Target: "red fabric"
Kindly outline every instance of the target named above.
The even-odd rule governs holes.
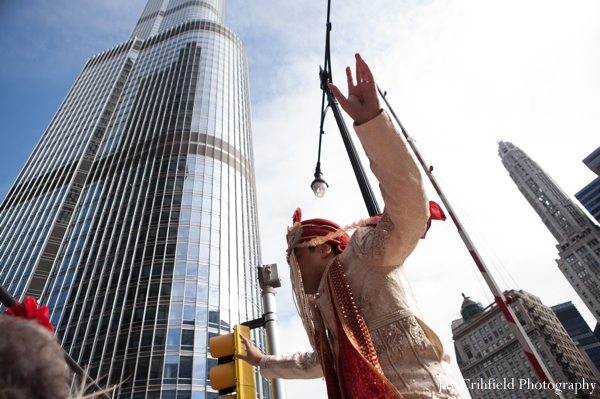
[[[338,224],[326,219],[315,218],[302,221],[302,213],[300,208],[297,208],[293,216],[293,223],[300,222],[302,227],[302,238],[300,242],[304,242],[316,237],[322,237],[342,229]],[[344,232],[344,234],[331,240],[327,241],[327,243],[338,248],[342,253],[350,240],[350,236]]]
[[[293,223],[300,222],[302,221],[302,212],[300,208],[297,208],[294,213],[293,216]]]
[[[379,398],[402,399],[401,395],[383,374],[368,330],[354,299],[338,256],[329,268],[326,278],[327,292],[334,311],[338,342],[338,356],[335,362],[337,370],[331,360],[332,356],[323,328],[318,329],[316,340],[327,387],[329,399]]]
[[[430,213],[430,220],[440,220],[445,221],[446,217],[442,209],[438,204],[433,201],[429,201]]]
[[[338,379],[335,370],[333,357],[324,328],[315,331],[315,341],[318,351],[319,358],[326,384],[327,394],[328,399],[340,399],[343,397],[341,393]]]
[[[433,201],[429,201],[429,204],[430,216],[427,222],[427,226],[426,231],[421,238],[424,239],[431,225],[431,221],[434,220],[438,220],[445,221],[446,217],[442,209],[439,204],[438,204]]]
[[[26,297],[24,305],[19,303],[15,306],[7,309],[6,314],[17,317],[28,319],[35,319],[40,324],[44,327],[49,329],[50,331],[54,331],[54,329],[48,318],[49,314],[49,308],[45,305],[38,308],[37,302],[34,298],[30,297]]]
[[[347,398],[368,398],[397,399],[402,397],[398,392],[392,389],[389,382],[385,382],[386,378],[381,371],[378,372],[376,368],[369,364],[360,356],[359,352],[345,333],[338,333],[338,343],[340,354],[338,364],[339,369],[338,374],[340,387],[343,392],[342,397]],[[337,313],[335,314],[336,325],[339,332],[344,330],[338,317]]]

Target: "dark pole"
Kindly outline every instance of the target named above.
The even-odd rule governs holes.
[[[14,297],[1,285],[0,286],[0,302],[8,308],[10,308],[14,307],[18,305],[18,303]]]
[[[372,189],[365,172],[347,127],[344,120],[338,103],[328,85],[332,82],[331,71],[330,44],[330,33],[331,29],[330,16],[330,8],[331,0],[328,3],[326,33],[325,62],[324,61],[325,69],[321,68],[320,73],[320,84],[323,91],[320,135],[319,146],[319,159],[317,164],[317,168],[320,173],[321,136],[324,132],[323,127],[325,113],[329,107],[332,109],[354,172],[362,195],[370,217],[381,213]],[[323,106],[327,98],[327,107]]]

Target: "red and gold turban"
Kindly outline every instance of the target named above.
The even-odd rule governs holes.
[[[342,253],[350,240],[350,237],[343,228],[334,222],[324,219],[317,218],[313,219],[309,219],[302,221],[302,213],[300,208],[297,208],[293,216],[293,223],[296,228],[299,225],[301,232],[299,237],[295,236],[294,242],[288,242],[292,248],[300,244],[304,244],[301,246],[314,246],[327,243],[337,248]]]
[[[288,227],[287,238],[288,247],[287,252],[287,261],[290,267],[290,278],[292,287],[294,294],[294,301],[313,348],[317,348],[315,339],[315,328],[313,321],[311,299],[305,293],[302,279],[302,275],[294,253],[294,248],[303,247],[313,247],[322,244],[327,243],[343,252],[350,240],[350,238],[346,231],[337,224],[325,219],[311,219],[302,221],[302,213],[299,207],[294,213],[293,218],[293,225]],[[311,295],[312,301],[315,297]]]

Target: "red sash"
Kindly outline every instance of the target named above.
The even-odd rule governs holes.
[[[329,399],[372,398],[388,398],[399,399],[403,397],[384,375],[378,360],[377,354],[363,318],[357,306],[349,284],[340,262],[338,255],[329,267],[325,282],[327,291],[333,310],[337,332],[338,358],[334,359],[323,325],[322,320],[315,320],[315,340],[326,382]],[[316,318],[320,318],[319,314],[315,314]]]

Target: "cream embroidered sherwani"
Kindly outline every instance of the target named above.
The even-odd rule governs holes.
[[[429,213],[429,209],[420,171],[404,140],[394,127],[387,113],[383,111],[379,116],[368,122],[354,127],[371,163],[371,168],[380,183],[380,187],[385,204],[385,210],[376,227],[363,227],[355,231],[340,260],[375,347],[384,374],[405,398],[440,397],[458,397],[459,393],[451,387],[456,386],[449,367],[449,357],[445,352],[438,337],[420,318],[420,312],[404,272],[403,263],[414,249],[425,231]],[[316,352],[306,352],[288,356],[264,356],[260,365],[262,376],[268,378],[317,378],[323,376]],[[318,293],[317,305],[328,332],[335,358],[337,334],[331,306],[322,280]]]

